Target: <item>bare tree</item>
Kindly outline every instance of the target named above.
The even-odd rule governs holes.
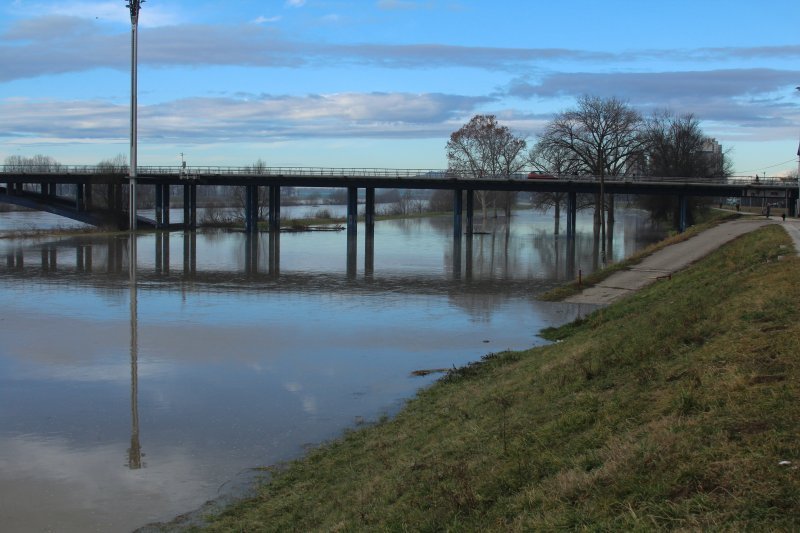
[[[127,212],[128,200],[128,192],[126,187],[111,184],[103,185],[90,185],[91,189],[88,194],[89,201],[95,206],[110,209],[119,208]],[[129,169],[128,157],[124,154],[118,154],[112,158],[102,160],[97,165],[97,170],[99,174],[127,176]],[[139,201],[141,195],[137,195],[137,205]]]
[[[643,133],[646,145],[644,163],[646,173],[651,176],[704,178],[709,179],[725,177],[731,174],[731,161],[718,144],[704,134],[697,119],[691,114],[677,116],[665,109],[654,113],[645,123]],[[678,205],[674,198],[649,196],[640,199],[640,203],[649,210],[654,218],[665,219],[677,215]],[[688,213],[690,224],[693,215]],[[696,205],[691,200],[688,205]]]
[[[526,164],[524,153],[527,141],[516,136],[505,126],[501,126],[494,115],[475,115],[469,122],[456,131],[452,133],[446,147],[449,171],[454,171],[466,176],[477,178],[508,178],[522,169]],[[482,208],[484,222],[487,217],[487,205],[491,195],[486,191],[478,191],[478,199]],[[509,216],[513,198],[507,198],[505,208]]]
[[[572,153],[560,146],[549,146],[540,142],[535,144],[528,154],[528,160],[531,166],[536,170],[557,176],[578,174],[580,170],[580,163]],[[536,210],[544,212],[554,207],[555,234],[559,234],[560,208],[567,203],[567,192],[539,192],[532,194],[532,207]]]
[[[605,177],[623,175],[634,170],[641,157],[644,146],[644,139],[640,131],[642,116],[627,104],[615,98],[604,99],[585,95],[578,99],[577,107],[558,114],[546,127],[544,133],[539,142],[543,150],[562,151],[573,160],[574,166],[582,172],[598,176],[600,183],[600,192],[597,202],[602,242],[601,255],[605,258],[605,219],[603,215],[605,198]]]
[[[262,186],[257,188],[257,193],[258,197],[257,202],[258,219],[263,220],[267,217],[267,213],[269,204],[269,188]],[[236,187],[234,190],[234,202],[237,208],[241,210],[241,218],[244,218],[246,202],[246,191],[245,187]],[[253,174],[263,174],[267,167],[266,162],[259,157],[252,165],[245,167],[247,172]]]
[[[698,120],[691,114],[677,116],[668,111],[657,111],[646,121],[643,132],[646,144],[645,156],[648,174],[652,176],[715,178],[731,175],[730,162],[726,153],[716,149],[717,145],[703,133]]]
[[[49,172],[57,172],[63,167],[59,162],[52,157],[39,154],[30,157],[18,155],[10,155],[5,158],[4,163],[7,171]],[[36,190],[33,188],[39,185],[28,184],[23,184],[24,190]]]

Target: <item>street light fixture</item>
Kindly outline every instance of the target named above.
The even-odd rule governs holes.
[[[126,7],[130,9],[131,23],[131,94],[130,117],[130,156],[129,179],[129,229],[135,232],[137,224],[136,201],[137,155],[137,76],[138,48],[138,18],[141,5],[146,0],[128,0]]]

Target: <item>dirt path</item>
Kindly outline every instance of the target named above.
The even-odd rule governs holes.
[[[721,224],[680,243],[666,247],[645,258],[642,262],[626,270],[615,273],[600,283],[564,300],[569,303],[599,305],[606,305],[657,280],[667,278],[676,272],[683,269],[712,252],[722,245],[744,234],[769,224],[781,224],[793,239],[796,253],[800,253],[800,219],[788,219],[784,222],[778,217],[768,218],[742,218]]]

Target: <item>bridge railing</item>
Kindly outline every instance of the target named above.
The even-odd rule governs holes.
[[[176,176],[180,177],[215,176],[327,177],[338,178],[342,177],[416,179],[455,179],[540,180],[595,182],[600,180],[599,176],[591,175],[530,175],[526,172],[519,172],[511,175],[479,176],[464,171],[436,169],[356,168],[320,167],[263,167],[241,166],[137,166],[137,174],[141,176]],[[724,178],[668,177],[636,176],[605,176],[605,181],[614,183],[627,182],[647,183],[652,182],[713,184],[745,186],[785,187],[797,186],[797,180],[792,178],[776,177],[733,176]],[[44,164],[42,165],[0,165],[0,183],[3,174],[16,175],[36,174],[75,175],[103,175],[114,174],[127,175],[129,171],[127,167],[110,168],[103,165],[74,165]]]

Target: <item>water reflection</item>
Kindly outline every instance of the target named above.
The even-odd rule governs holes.
[[[305,445],[331,438],[358,418],[371,419],[398,408],[404,399],[437,377],[410,378],[411,370],[460,366],[491,351],[524,348],[543,342],[535,336],[541,328],[566,321],[587,310],[536,301],[535,294],[591,268],[594,245],[590,228],[578,233],[574,242],[551,235],[551,220],[528,214],[515,217],[511,225],[488,222],[479,234],[454,241],[450,218],[378,223],[371,237],[361,226],[355,240],[342,233],[272,234],[165,232],[128,236],[84,236],[43,241],[0,241],[0,293],[5,311],[0,324],[0,462],[0,489],[13,497],[0,502],[0,513],[13,527],[35,529],[123,531],[187,511],[214,497],[239,470],[297,457]],[[636,237],[626,233],[639,222],[618,219],[614,254],[625,254],[657,237],[645,225]]]
[[[138,391],[138,305],[137,282],[137,238],[131,238],[129,242],[130,247],[129,252],[130,305],[130,353],[131,375],[131,432],[130,447],[128,451],[128,467],[133,470],[142,468],[142,454],[139,436]]]

